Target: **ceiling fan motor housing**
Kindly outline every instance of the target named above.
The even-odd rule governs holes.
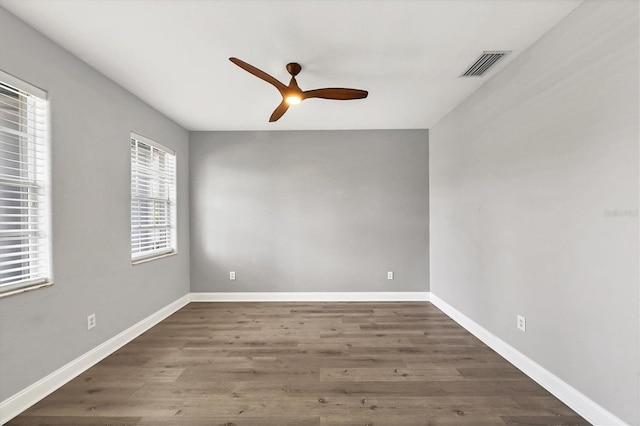
[[[300,64],[296,63],[288,63],[286,66],[286,68],[289,74],[295,77],[297,75],[298,75],[302,68]]]

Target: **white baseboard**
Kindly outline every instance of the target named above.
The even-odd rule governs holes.
[[[196,302],[370,302],[393,301],[429,301],[429,292],[203,292],[199,293],[191,293],[191,301]]]
[[[591,423],[595,425],[626,425],[623,421],[547,370],[493,334],[431,292],[429,301],[464,328],[507,360]]]
[[[143,333],[189,303],[190,299],[189,294],[187,294],[144,319],[93,349],[72,361],[35,383],[0,403],[0,424],[4,424],[74,378],[111,354]]]
[[[447,315],[498,353],[594,425],[624,425],[625,423],[571,386],[521,353],[432,293],[426,292],[252,292],[213,293],[192,293],[184,296],[141,321],[11,397],[0,403],[0,425],[5,423],[114,352],[190,302],[331,302],[341,301],[362,302],[397,301],[430,301]]]

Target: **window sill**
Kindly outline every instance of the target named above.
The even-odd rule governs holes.
[[[0,293],[0,299],[3,298],[23,293],[48,287],[52,286],[55,284],[52,282],[44,282],[46,283],[41,283],[25,287],[12,290],[2,293]]]
[[[132,265],[137,265],[149,262],[155,260],[177,255],[177,251],[171,251],[173,252],[163,253],[159,254],[132,260]]]

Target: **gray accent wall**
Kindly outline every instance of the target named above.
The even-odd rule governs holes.
[[[428,184],[428,130],[368,130],[359,131],[191,132],[190,137],[191,243],[191,287],[194,292],[337,292],[429,291]],[[229,271],[237,271],[237,280],[229,281]],[[387,271],[395,271],[395,280],[387,280]]]
[[[48,92],[50,102],[52,155],[53,255],[54,286],[0,299],[0,400],[6,399],[189,292],[188,153],[188,132],[117,85],[0,7],[0,69]],[[134,266],[130,262],[130,131],[135,131],[177,150],[178,174],[178,255]],[[87,331],[87,314],[97,315],[97,327]]]
[[[430,196],[431,292],[629,424],[639,424],[639,232],[639,2],[587,1],[430,130]],[[526,315],[526,334],[516,329],[516,314]]]

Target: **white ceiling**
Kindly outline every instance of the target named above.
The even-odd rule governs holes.
[[[579,5],[581,0],[550,0],[368,1],[138,1],[0,0],[1,5],[154,107],[190,130],[261,130],[429,128]],[[312,99],[292,108],[276,123],[268,123],[268,117],[281,100],[275,88],[249,74],[227,60],[233,55],[263,70],[288,85],[285,63],[297,61],[304,67],[297,80],[303,90],[325,87],[349,87],[369,90],[369,97],[363,100],[339,101]],[[509,50],[513,52],[485,76],[477,78],[457,78],[484,50]]]

